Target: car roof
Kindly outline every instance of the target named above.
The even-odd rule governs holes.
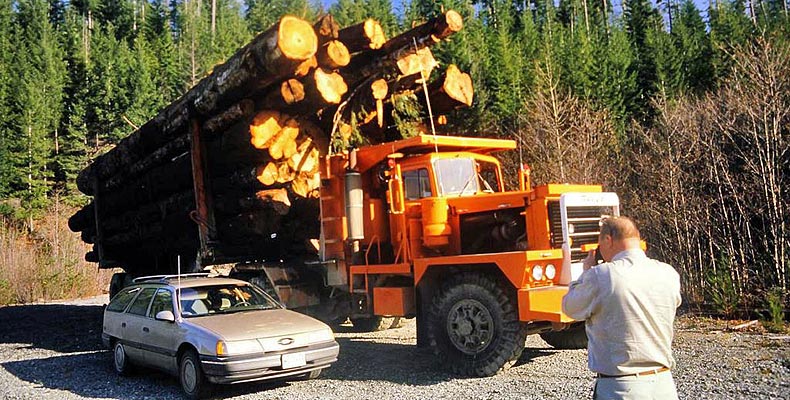
[[[182,276],[179,283],[178,276],[169,276],[160,278],[154,277],[150,279],[145,279],[135,283],[138,286],[149,286],[160,287],[167,286],[175,288],[187,288],[220,285],[247,285],[247,282],[241,280],[224,277],[206,277]]]

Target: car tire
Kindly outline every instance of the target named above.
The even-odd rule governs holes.
[[[209,389],[209,385],[204,376],[201,366],[198,354],[193,350],[188,350],[182,354],[179,360],[179,382],[187,398],[194,399],[199,399],[208,395]]]
[[[351,318],[354,332],[364,333],[382,331],[390,328],[393,323],[393,317],[371,316],[373,317]]]
[[[317,369],[304,374],[305,375],[300,376],[301,380],[311,380],[318,379],[320,376],[323,369]]]
[[[127,376],[131,371],[131,364],[127,353],[123,344],[119,341],[115,340],[112,347],[113,351],[113,366],[116,373],[121,376]]]

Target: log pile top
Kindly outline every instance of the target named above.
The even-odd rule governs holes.
[[[288,15],[256,37],[177,100],[79,173],[77,183],[79,190],[95,199],[69,219],[69,227],[95,246],[87,259],[142,272],[137,266],[170,264],[175,254],[195,253],[214,243],[229,244],[217,252],[245,254],[255,241],[257,249],[270,240],[279,253],[294,250],[317,235],[317,203],[320,160],[328,151],[332,133],[348,127],[352,119],[368,127],[367,143],[377,143],[389,135],[380,132],[390,126],[388,101],[405,93],[418,93],[438,64],[428,48],[462,29],[463,21],[456,11],[448,11],[391,39],[386,38],[378,22],[372,19],[341,29],[328,13],[313,23]],[[436,99],[440,113],[471,105],[473,90],[469,76],[451,65],[428,86],[428,97]]]

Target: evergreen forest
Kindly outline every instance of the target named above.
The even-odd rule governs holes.
[[[521,149],[503,156],[512,189],[519,164],[529,163],[535,182],[599,183],[620,195],[624,214],[633,217],[640,225],[651,255],[673,265],[681,274],[685,305],[735,317],[787,305],[790,275],[790,0],[710,0],[702,10],[691,0],[403,0],[337,0],[327,4],[305,0],[0,0],[0,304],[43,298],[83,294],[98,279],[95,264],[85,263],[79,236],[62,229],[65,219],[89,200],[76,190],[75,177],[82,168],[160,111],[285,13],[312,21],[328,11],[342,27],[375,17],[390,37],[449,8],[464,16],[464,30],[433,49],[441,65],[455,64],[472,76],[475,92],[474,106],[454,112],[439,132],[516,139]]]

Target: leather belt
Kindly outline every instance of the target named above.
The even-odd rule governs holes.
[[[662,367],[660,368],[654,369],[637,373],[632,374],[620,375],[608,375],[599,373],[597,374],[598,378],[613,378],[641,376],[654,375],[671,370],[667,367]]]

